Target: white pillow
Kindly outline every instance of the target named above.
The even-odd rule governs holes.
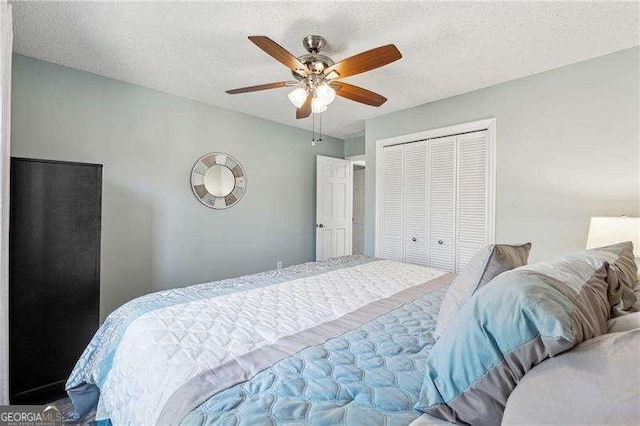
[[[640,347],[640,330],[633,330],[620,333],[605,334],[586,341],[558,356],[548,359],[535,367],[526,374],[508,398],[501,425],[628,425],[637,424],[640,417],[640,388],[637,381],[640,376],[640,362],[638,362],[638,347]]]

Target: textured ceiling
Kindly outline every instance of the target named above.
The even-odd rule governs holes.
[[[247,40],[248,35],[267,35],[296,55],[305,53],[300,41],[306,34],[319,34],[327,37],[328,45],[324,53],[338,60],[383,44],[395,43],[405,57],[391,65],[344,80],[380,93],[389,98],[385,106],[374,108],[338,98],[323,115],[323,131],[344,139],[363,131],[365,119],[477,89],[638,45],[639,41],[639,3],[340,3],[179,3],[157,2],[124,3],[70,2],[64,3],[14,2],[14,50],[21,54],[178,95],[294,126],[311,129],[311,119],[296,121],[294,108],[287,100],[287,88],[241,95],[227,95],[223,90],[288,79],[292,76],[286,69]]]

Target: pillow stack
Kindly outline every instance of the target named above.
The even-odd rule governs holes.
[[[635,294],[628,291],[637,272],[633,258],[631,242],[567,255],[552,261],[517,268],[503,273],[475,292],[462,308],[434,346],[427,361],[427,372],[416,409],[449,421],[481,425],[500,424],[508,396],[528,370],[545,359],[563,352],[581,342],[607,332],[607,322],[612,312],[621,313],[635,302]]]

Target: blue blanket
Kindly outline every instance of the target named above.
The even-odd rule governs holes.
[[[250,380],[219,393],[204,403],[186,417],[182,425],[228,424],[267,425],[287,423],[326,425],[344,424],[355,425],[407,425],[422,414],[412,408],[418,399],[425,372],[426,360],[434,343],[432,336],[440,304],[446,288],[440,288],[339,337],[306,349],[281,361],[260,373]]]

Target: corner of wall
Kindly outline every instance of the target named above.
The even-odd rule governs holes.
[[[358,155],[365,155],[365,135],[358,136],[344,140],[344,158]]]

